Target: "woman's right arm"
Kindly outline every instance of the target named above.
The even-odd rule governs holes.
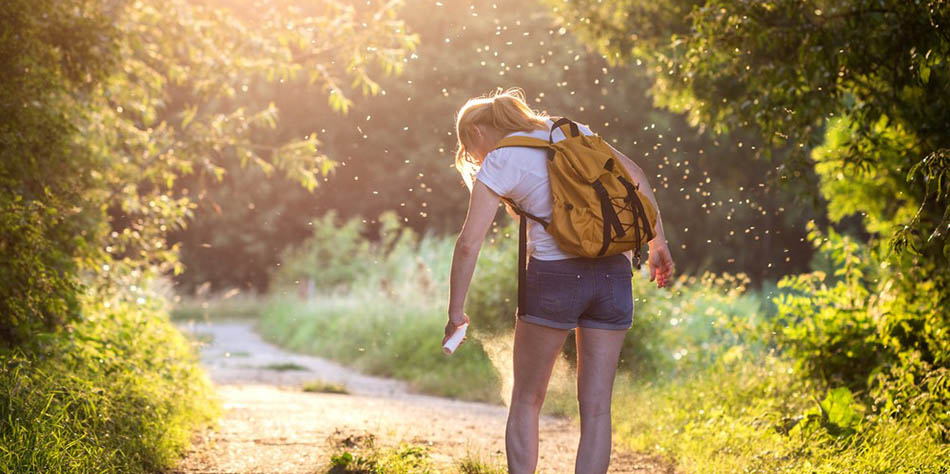
[[[461,231],[457,239],[454,250],[450,276],[450,293],[448,311],[449,320],[446,326],[446,338],[452,334],[456,327],[468,321],[463,311],[466,295],[473,275],[479,252],[485,236],[494,218],[500,199],[498,195],[492,191],[484,184],[476,180],[473,186],[467,215]]]

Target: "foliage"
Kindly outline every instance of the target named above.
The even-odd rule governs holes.
[[[310,393],[322,393],[345,394],[349,393],[345,386],[337,383],[326,382],[321,380],[316,380],[307,382],[301,387],[302,391]]]
[[[420,474],[433,472],[432,463],[425,448],[408,445],[403,445],[396,449],[381,449],[376,446],[375,436],[371,435],[363,436],[350,436],[338,443],[342,447],[355,450],[356,454],[344,449],[342,453],[331,455],[330,467],[326,472],[330,474],[342,474],[346,473],[363,474]]]
[[[517,265],[518,257],[518,223],[509,219],[505,226],[493,226],[480,251],[474,275],[468,291],[465,310],[472,317],[476,318],[481,324],[473,325],[471,329],[476,333],[483,331],[489,334],[495,335],[510,331],[514,326],[517,307],[518,283]],[[445,256],[451,260],[452,254]]]
[[[285,2],[275,2],[249,22],[243,22],[223,8],[178,0],[170,2],[17,2],[4,17],[3,121],[0,125],[3,165],[0,171],[3,224],[4,284],[2,291],[18,294],[3,300],[4,344],[17,344],[39,329],[50,329],[79,316],[77,294],[81,285],[109,283],[80,276],[90,272],[108,279],[104,266],[123,265],[145,271],[154,266],[163,271],[178,270],[174,250],[164,241],[167,233],[184,225],[191,212],[191,189],[174,187],[178,176],[199,170],[220,178],[224,156],[282,174],[312,189],[332,163],[317,151],[318,141],[313,133],[284,137],[273,134],[279,110],[267,100],[235,101],[253,79],[278,83],[308,72],[312,89],[326,91],[334,108],[345,111],[351,101],[340,81],[351,78],[354,88],[372,93],[377,90],[370,73],[399,71],[401,54],[417,42],[394,16],[396,4],[379,2],[357,10],[339,2],[326,2],[315,12],[304,12]],[[296,19],[288,29],[287,15]]]
[[[787,174],[814,167],[832,221],[858,215],[872,239],[867,249],[830,231],[823,252],[835,262],[830,281],[825,281],[828,272],[815,272],[782,280],[791,292],[779,298],[781,322],[788,324],[777,339],[807,372],[832,385],[840,383],[859,390],[869,389],[867,401],[887,400],[881,410],[891,414],[927,413],[930,428],[946,440],[946,374],[950,367],[950,251],[950,187],[948,162],[950,111],[950,4],[944,1],[844,0],[746,2],[740,0],[592,1],[548,2],[566,24],[615,62],[638,61],[653,81],[651,92],[657,105],[688,114],[692,124],[721,131],[752,129],[768,146],[761,150],[766,158],[774,147],[789,152],[782,160]]]
[[[812,409],[805,411],[803,419],[791,430],[798,430],[805,436],[809,437],[813,436],[816,430],[824,430],[829,436],[839,439],[853,435],[860,426],[863,420],[862,411],[863,406],[856,402],[850,390],[844,387],[839,387],[829,391],[826,397]]]
[[[274,291],[262,311],[258,327],[265,338],[292,349],[344,361],[371,373],[408,380],[418,389],[438,394],[482,400],[498,401],[498,378],[479,341],[469,340],[466,349],[443,361],[440,345],[446,316],[444,305],[447,300],[447,277],[452,247],[450,239],[430,236],[419,237],[409,228],[398,223],[392,215],[379,218],[384,222],[377,244],[369,245],[358,231],[360,220],[337,222],[331,216],[315,223],[314,237],[288,256],[277,279],[288,283]],[[308,262],[304,256],[357,247],[364,249],[358,254],[341,254],[344,258]],[[302,300],[294,298],[306,287],[306,277],[320,283]]]
[[[248,320],[258,318],[262,312],[264,304],[261,298],[252,294],[243,294],[233,291],[219,296],[209,297],[205,295],[194,298],[183,298],[176,296],[172,301],[172,306],[169,317],[175,322],[186,321],[204,321],[244,319]]]
[[[335,212],[330,212],[313,222],[313,232],[307,244],[287,252],[283,258],[277,284],[300,284],[303,278],[320,288],[331,290],[336,287],[348,285],[358,280],[371,266],[370,243],[362,238],[364,227],[360,221],[353,219],[338,225]]]
[[[799,369],[831,386],[843,385],[862,392],[869,392],[871,407],[882,416],[924,416],[931,422],[927,425],[936,436],[946,439],[950,393],[946,367],[936,366],[931,360],[945,361],[949,345],[941,311],[932,304],[939,298],[932,282],[919,282],[914,294],[903,293],[896,270],[884,264],[886,248],[869,248],[833,231],[823,234],[812,224],[810,228],[810,241],[818,248],[816,270],[810,273],[786,277],[778,285],[786,291],[775,299],[778,311],[773,330],[780,348],[796,361]]]
[[[361,2],[358,9],[344,2],[322,2],[310,12],[294,7],[292,2],[269,2],[265,8],[255,8],[253,21],[243,21],[219,4],[189,1],[17,0],[5,3],[0,27],[0,285],[0,470],[6,472],[150,472],[169,467],[188,444],[191,430],[209,419],[208,382],[201,375],[190,349],[162,314],[157,297],[145,289],[157,274],[181,271],[175,247],[165,239],[170,231],[181,228],[193,212],[192,196],[201,193],[201,186],[179,187],[178,177],[194,172],[220,179],[226,159],[281,174],[311,190],[333,165],[319,150],[314,132],[284,136],[276,133],[278,110],[269,100],[236,100],[254,80],[274,84],[305,75],[311,92],[324,97],[333,110],[346,111],[352,91],[377,92],[374,75],[399,71],[403,54],[417,42],[395,15],[399,2]]]
[[[259,327],[265,337],[287,347],[341,360],[374,373],[408,379],[418,388],[438,394],[498,401],[499,385],[508,375],[505,337],[510,339],[517,302],[516,243],[512,225],[495,227],[483,247],[465,306],[473,322],[466,348],[444,362],[438,355],[448,295],[448,276],[453,246],[452,238],[431,236],[420,237],[389,214],[378,219],[385,223],[377,244],[366,244],[357,219],[341,222],[330,217],[315,223],[314,236],[285,258],[278,280],[287,282],[262,309]],[[635,322],[624,343],[621,367],[642,376],[674,375],[719,361],[756,358],[762,350],[755,332],[761,326],[759,297],[747,291],[746,277],[727,275],[679,278],[670,290],[658,290],[643,274],[634,275]],[[353,270],[353,259],[330,256],[334,249],[348,249],[358,245],[362,247],[359,269]],[[302,302],[287,296],[307,293],[305,278],[320,282]],[[555,396],[556,410],[572,412],[571,401],[557,398],[566,393]],[[569,362],[575,359],[573,341],[564,348]],[[317,254],[325,254],[324,260],[308,260]]]
[[[105,301],[83,308],[90,316],[81,321],[68,323],[65,331],[43,336],[42,349],[28,352],[21,347],[0,351],[0,471],[23,473],[55,472],[60,473],[148,473],[174,466],[180,454],[190,442],[193,430],[208,425],[217,413],[210,381],[198,366],[195,348],[161,314],[161,302],[154,299],[127,298]]]
[[[760,298],[747,291],[749,281],[745,275],[714,274],[706,273],[698,277],[682,277],[677,279],[669,289],[661,290],[648,280],[647,266],[642,266],[643,272],[633,274],[634,323],[624,343],[621,366],[644,376],[655,376],[704,365],[714,361],[728,349],[743,343],[744,345],[730,353],[729,357],[741,357],[743,351],[755,351],[761,309]],[[494,227],[480,254],[466,304],[466,311],[480,321],[473,331],[496,335],[513,329],[517,302],[517,225],[511,223],[503,227]],[[569,342],[565,349],[569,359],[575,359],[573,343]]]
[[[79,314],[79,263],[97,253],[89,242],[99,231],[93,220],[98,210],[83,205],[83,193],[92,179],[90,171],[97,163],[92,151],[75,145],[81,133],[77,122],[86,112],[79,100],[95,83],[107,75],[116,59],[116,30],[111,26],[108,12],[100,5],[74,10],[60,1],[18,1],[6,3],[0,25],[0,85],[0,221],[0,344],[23,341],[36,331],[54,328]]]
[[[820,319],[782,324],[787,318],[816,313],[802,309],[789,314],[786,303],[799,296],[788,282],[797,278],[810,283],[812,276],[791,277],[781,283],[772,319],[743,276],[681,277],[669,290],[659,291],[640,274],[634,277],[636,315],[625,344],[614,399],[615,438],[628,447],[669,456],[686,472],[942,472],[950,452],[932,436],[948,378],[931,377],[917,382],[913,372],[872,379],[871,397],[863,384],[849,389],[840,377],[818,382],[806,357],[817,334],[794,335],[797,327],[814,327]],[[499,339],[510,338],[516,280],[512,271],[515,244],[511,226],[495,228],[483,250],[466,309],[472,319],[472,331],[465,346],[447,359],[436,354],[445,318],[446,284],[453,240],[443,237],[405,238],[387,252],[371,245],[370,255],[378,262],[347,289],[327,288],[315,298],[304,302],[284,297],[273,297],[258,326],[269,339],[286,346],[347,362],[370,372],[409,380],[417,389],[442,395],[497,401],[499,385],[509,375]],[[854,301],[834,295],[837,282],[853,291],[873,274],[869,271],[856,278],[854,269],[876,266],[867,249],[839,234],[825,236],[812,227],[812,242],[820,243],[814,267],[828,275],[815,292],[800,301],[835,310]],[[554,375],[545,406],[561,414],[576,415],[573,395],[560,389],[570,373]],[[813,362],[860,366],[861,361],[843,350],[834,357],[815,357]],[[348,447],[338,460],[348,466],[364,466],[365,455]],[[433,274],[434,286],[406,277]],[[895,364],[891,370],[905,370],[913,364]],[[779,343],[785,356],[772,351]],[[339,233],[359,240],[358,233]],[[829,323],[848,323],[838,316]],[[891,416],[899,408],[904,416]]]
[[[440,344],[445,320],[442,311],[433,310],[432,306],[412,302],[405,298],[393,300],[384,294],[360,291],[348,296],[324,296],[306,303],[287,298],[272,299],[257,328],[266,339],[293,350],[338,360],[371,374],[408,380],[415,389],[438,395],[485,401],[499,401],[497,374],[480,343],[474,340],[466,341],[466,349],[446,359],[442,356]]]
[[[852,239],[830,230],[827,238],[811,224],[810,241],[821,249],[817,258],[827,260],[827,269],[787,277],[780,281],[778,287],[786,290],[774,300],[779,311],[775,323],[783,349],[794,360],[799,361],[799,368],[833,385],[843,384],[856,388],[865,384],[872,371],[882,363],[886,349],[879,339],[874,337],[877,327],[874,315],[882,311],[877,294],[872,298],[870,282],[878,281],[879,264],[871,259],[868,250]]]
[[[536,4],[507,0],[478,4],[409,0],[400,15],[421,41],[399,77],[380,77],[380,96],[354,99],[349,115],[335,118],[323,100],[308,93],[302,77],[270,89],[251,86],[239,99],[272,96],[283,117],[277,132],[287,136],[302,136],[313,130],[320,132],[322,152],[340,163],[311,195],[277,174],[231,173],[220,182],[207,182],[209,191],[196,199],[195,219],[187,229],[176,234],[182,245],[186,271],[177,278],[186,293],[209,281],[214,289],[247,288],[265,291],[282,252],[309,237],[308,223],[332,210],[344,219],[366,217],[366,236],[374,236],[379,223],[373,218],[390,210],[417,232],[451,233],[459,230],[469,196],[451,166],[455,146],[454,115],[465,100],[500,87],[524,87],[532,106],[586,123],[643,166],[656,191],[678,268],[682,273],[746,273],[754,287],[792,272],[806,270],[811,249],[802,239],[804,222],[823,218],[819,207],[772,182],[784,174],[798,186],[815,192],[816,178],[809,169],[797,174],[778,171],[780,152],[772,162],[753,159],[762,142],[745,130],[718,137],[697,133],[683,116],[653,107],[645,92],[649,85],[635,66],[611,66],[598,53],[587,50],[570,32],[560,30],[546,12]],[[239,163],[227,163],[227,169],[238,169]]]

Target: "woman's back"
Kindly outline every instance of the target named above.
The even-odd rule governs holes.
[[[505,147],[493,151],[486,156],[475,178],[499,195],[511,199],[523,210],[546,221],[551,219],[552,205],[547,166],[547,155],[542,149],[521,147]],[[576,255],[563,252],[557,245],[554,239],[539,223],[529,220],[528,250],[532,257],[541,260],[558,260],[576,257]],[[536,130],[529,132],[514,132],[507,136],[526,136],[547,141],[553,121],[547,120],[549,130]],[[555,142],[566,138],[560,129],[554,131],[553,138]],[[581,124],[580,129],[586,135],[592,135],[591,129]]]

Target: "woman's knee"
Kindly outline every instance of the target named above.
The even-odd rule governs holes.
[[[524,408],[539,412],[544,402],[546,390],[540,390],[515,387],[512,393],[511,406],[514,407]]]
[[[609,415],[611,410],[611,400],[610,396],[604,396],[600,394],[586,394],[579,390],[577,399],[578,401],[579,413],[581,417],[594,417],[598,416]]]

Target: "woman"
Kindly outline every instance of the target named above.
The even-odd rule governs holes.
[[[621,254],[602,258],[583,258],[562,252],[541,225],[529,219],[528,249],[531,255],[528,265],[525,310],[516,323],[513,360],[514,381],[506,432],[508,469],[511,474],[534,474],[538,455],[538,419],[554,363],[570,330],[576,328],[578,394],[581,434],[575,466],[575,473],[606,473],[611,449],[610,409],[613,380],[625,334],[631,325],[633,310],[629,256]],[[474,270],[479,250],[502,197],[510,199],[522,209],[545,220],[551,217],[551,201],[544,150],[512,146],[492,151],[499,140],[513,133],[547,139],[553,121],[529,109],[520,90],[514,89],[496,95],[469,100],[457,114],[458,149],[455,163],[472,192],[468,212],[456,244],[452,262],[446,339],[470,319],[463,312],[464,301]],[[659,214],[655,226],[656,237],[649,242],[650,277],[661,287],[667,286],[674,270]],[[622,153],[612,150],[647,197],[656,204],[651,188],[642,170]],[[554,132],[555,141],[565,138],[559,130]],[[589,136],[592,132],[582,125],[581,131]]]

